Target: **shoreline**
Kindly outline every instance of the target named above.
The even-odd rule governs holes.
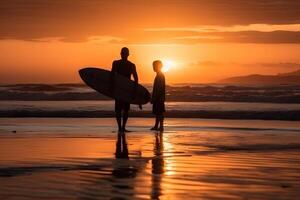
[[[205,110],[191,111],[187,111],[174,110],[170,111],[167,111],[165,115],[166,118],[192,118],[215,119],[232,119],[265,120],[275,120],[296,121],[300,121],[300,111],[209,111]],[[103,118],[114,117],[115,115],[114,111],[87,111],[65,110],[54,111],[26,110],[6,110],[0,111],[0,118],[17,118],[15,117],[24,118],[32,117],[47,118]],[[152,118],[153,114],[149,111],[130,111],[130,117],[148,118]]]

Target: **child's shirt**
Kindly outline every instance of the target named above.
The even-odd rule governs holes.
[[[157,73],[155,78],[154,81],[152,95],[152,101],[155,102],[164,102],[165,100],[165,77],[163,73]]]

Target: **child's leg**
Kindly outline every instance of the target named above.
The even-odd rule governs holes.
[[[151,129],[152,130],[157,130],[158,128],[158,126],[160,119],[158,115],[156,115],[155,122],[154,128],[153,126]]]
[[[164,115],[163,114],[159,116],[159,123],[160,125],[159,130],[163,131],[164,127],[163,120],[164,122]]]

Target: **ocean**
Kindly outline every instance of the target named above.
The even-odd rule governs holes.
[[[300,86],[291,86],[287,85],[277,86],[239,86],[225,85],[203,84],[179,84],[167,86],[167,97],[166,108],[168,117],[177,117],[235,119],[270,119],[293,120],[300,120]],[[17,84],[15,85],[4,85],[0,86],[0,117],[113,117],[114,105],[114,101],[81,84],[55,84],[51,85],[39,84]],[[131,115],[137,117],[151,117],[151,104],[143,105],[143,109],[141,112],[136,105],[131,105]],[[145,86],[151,91],[152,89],[150,83]]]

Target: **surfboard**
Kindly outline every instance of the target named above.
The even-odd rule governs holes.
[[[150,94],[148,90],[144,87],[138,83],[136,90],[136,83],[126,77],[119,74],[115,74],[113,79],[111,79],[113,74],[109,71],[100,68],[88,67],[79,70],[79,74],[84,83],[93,89],[102,94],[113,99],[122,101],[127,102],[131,104],[135,104],[139,105],[148,103],[150,100]],[[112,90],[111,80],[114,80],[113,84],[114,88]]]

